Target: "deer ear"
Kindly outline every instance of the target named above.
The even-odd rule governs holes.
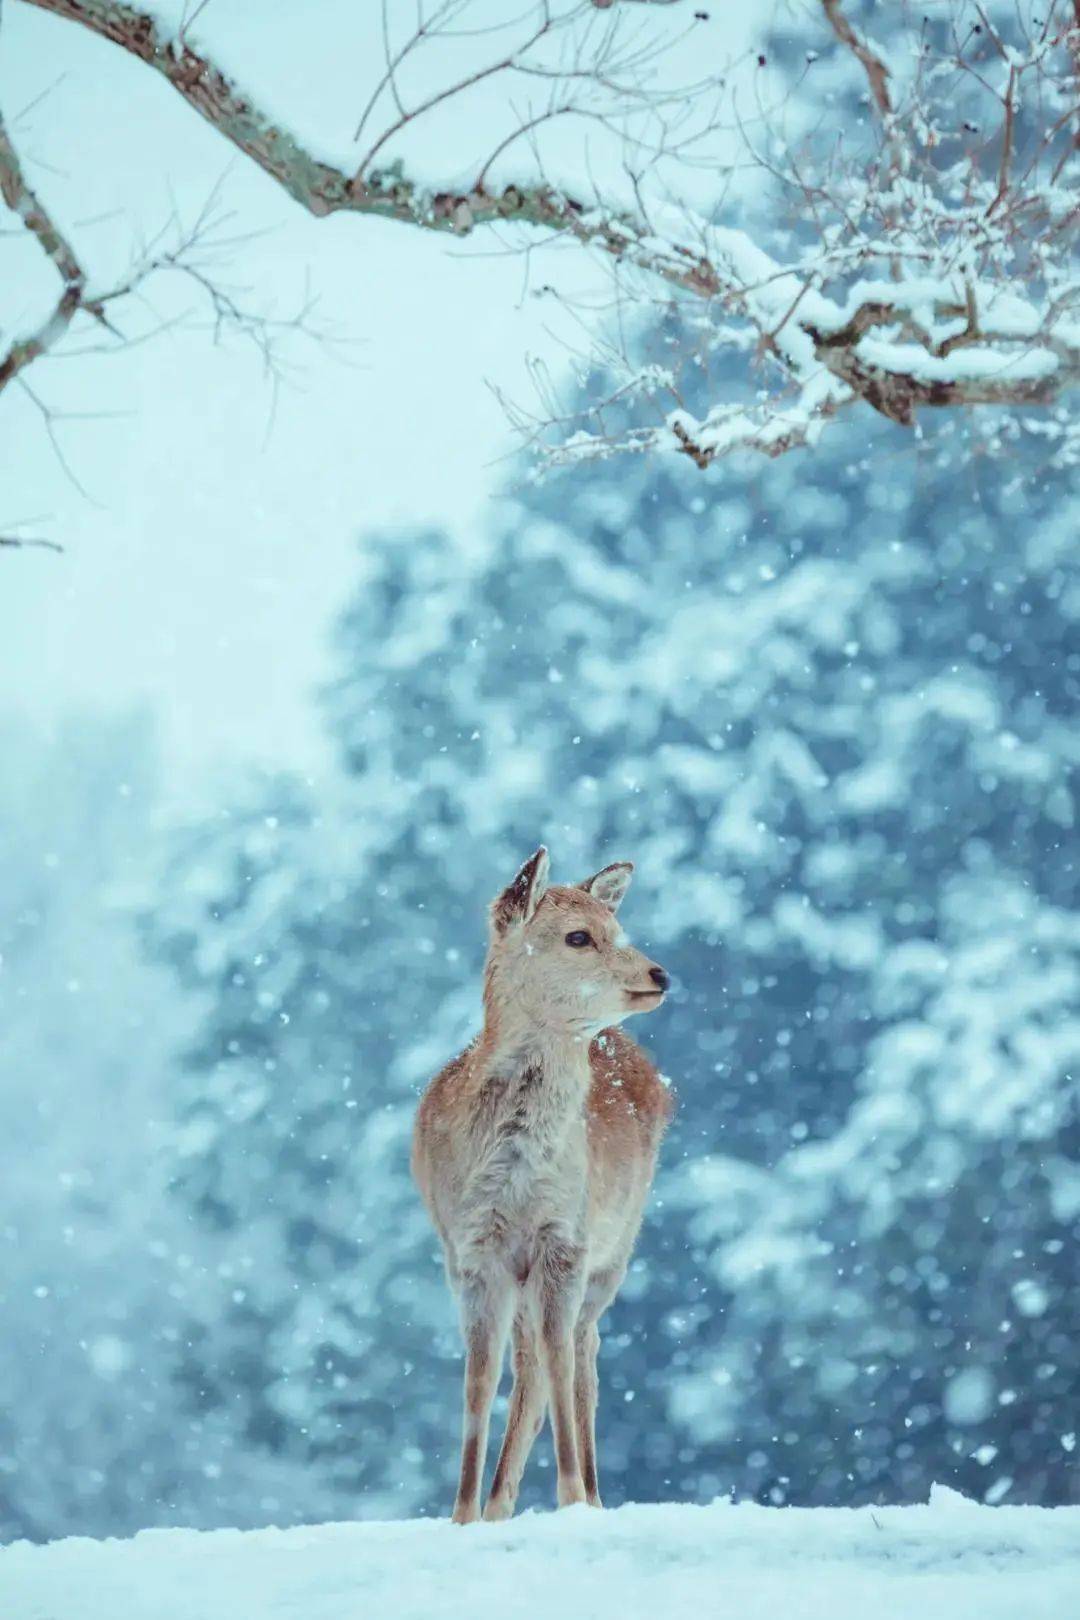
[[[606,867],[578,885],[580,889],[590,894],[614,913],[617,911],[628,889],[634,868],[632,862],[617,862]]]
[[[549,860],[547,849],[541,846],[520,868],[513,881],[494,901],[491,908],[491,919],[493,931],[499,935],[515,922],[526,923],[531,919],[548,886]]]

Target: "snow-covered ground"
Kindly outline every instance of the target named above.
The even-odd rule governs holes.
[[[767,1508],[752,1505],[632,1506],[601,1514],[584,1507],[462,1529],[435,1520],[374,1522],[252,1532],[147,1531],[128,1541],[66,1540],[42,1547],[21,1542],[0,1551],[0,1612],[5,1620],[395,1620],[532,1620],[666,1620],[671,1617],[802,1620],[1062,1620],[1080,1604],[1080,1508],[985,1507],[936,1488],[928,1506],[856,1510]]]

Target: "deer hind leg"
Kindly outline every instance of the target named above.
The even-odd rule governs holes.
[[[594,1507],[602,1507],[598,1486],[595,1424],[598,1395],[597,1359],[600,1342],[598,1320],[615,1296],[625,1271],[624,1267],[603,1270],[590,1276],[575,1328],[574,1389],[575,1422],[579,1460],[586,1501]]]
[[[479,1518],[479,1501],[487,1444],[491,1408],[499,1379],[512,1306],[512,1297],[509,1279],[464,1275],[461,1280],[462,1324],[466,1347],[463,1433],[460,1478],[452,1519],[457,1524],[471,1523]]]
[[[541,1235],[539,1262],[540,1347],[547,1384],[557,1470],[557,1501],[560,1508],[586,1500],[580,1472],[574,1416],[574,1327],[583,1293],[583,1256],[581,1248],[557,1233]]]
[[[504,1439],[492,1483],[491,1492],[483,1515],[485,1520],[502,1520],[510,1517],[514,1511],[522,1477],[531,1449],[542,1427],[545,1407],[544,1378],[538,1352],[536,1330],[526,1305],[522,1304],[515,1317],[513,1327],[514,1382]]]

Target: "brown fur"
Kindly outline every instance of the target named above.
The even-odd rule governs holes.
[[[461,1471],[453,1518],[460,1523],[477,1518],[490,1412],[507,1338],[512,1326],[514,1379],[507,1428],[484,1517],[503,1518],[512,1513],[527,1455],[549,1407],[555,1444],[560,1506],[582,1500],[599,1506],[594,1430],[597,1389],[598,1322],[625,1275],[672,1102],[653,1065],[614,1021],[660,1004],[656,967],[628,944],[613,920],[632,868],[620,862],[576,887],[547,887],[547,852],[539,850],[492,905],[492,939],[485,971],[485,1026],[475,1043],[436,1075],[420,1104],[414,1137],[413,1172],[444,1246],[449,1281],[460,1302],[466,1351],[465,1414]],[[578,930],[590,934],[588,947],[569,947],[566,936]]]

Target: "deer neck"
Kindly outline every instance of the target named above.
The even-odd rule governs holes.
[[[520,1082],[540,1089],[553,1104],[560,1101],[570,1108],[582,1103],[590,1084],[589,1035],[548,1026],[500,1032],[495,1028],[486,1028],[482,1042],[485,1052],[483,1068],[489,1076],[503,1078],[511,1087]]]

